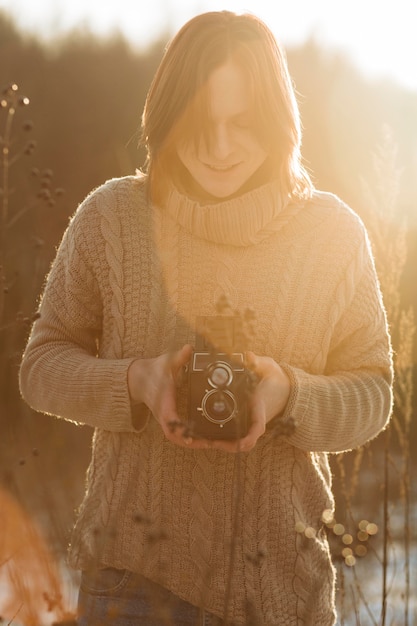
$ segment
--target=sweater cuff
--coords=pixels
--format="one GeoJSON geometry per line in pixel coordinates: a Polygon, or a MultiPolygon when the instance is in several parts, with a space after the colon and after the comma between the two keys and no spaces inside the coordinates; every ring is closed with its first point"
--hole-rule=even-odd
{"type": "Polygon", "coordinates": [[[150,410],[144,405],[132,405],[127,383],[127,373],[130,365],[134,359],[130,358],[128,359],[121,359],[117,361],[115,367],[113,361],[111,385],[111,394],[115,409],[112,424],[111,430],[122,430],[142,432],[148,423],[150,410]],[[128,417],[128,422],[125,421],[128,417]]]}
{"type": "Polygon", "coordinates": [[[290,381],[290,394],[285,408],[283,412],[273,418],[268,424],[268,430],[273,430],[275,434],[283,435],[288,437],[296,433],[297,429],[304,421],[308,409],[310,394],[310,388],[308,376],[303,376],[304,372],[285,363],[279,363],[280,367],[285,371],[290,381]]]}

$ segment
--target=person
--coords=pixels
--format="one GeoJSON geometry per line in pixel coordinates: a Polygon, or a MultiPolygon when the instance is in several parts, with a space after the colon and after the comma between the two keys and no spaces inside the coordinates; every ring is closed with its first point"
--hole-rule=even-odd
{"type": "Polygon", "coordinates": [[[52,265],[20,368],[20,388],[24,399],[36,410],[92,427],[94,434],[85,496],[77,516],[69,553],[70,566],[82,571],[79,598],[79,624],[167,624],[328,625],[335,624],[335,573],[323,524],[334,512],[329,454],[354,449],[375,437],[388,424],[392,402],[392,361],[387,321],[368,236],[360,217],[336,195],[316,189],[302,162],[300,116],[284,52],[265,23],[253,15],[214,10],[190,19],[169,42],[149,89],[142,117],[141,136],[148,153],[144,170],[107,181],[91,192],[72,216],[52,265]]]}

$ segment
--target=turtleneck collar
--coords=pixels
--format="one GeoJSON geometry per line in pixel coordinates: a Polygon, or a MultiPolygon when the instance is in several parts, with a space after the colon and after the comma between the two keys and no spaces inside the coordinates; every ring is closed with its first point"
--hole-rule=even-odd
{"type": "Polygon", "coordinates": [[[286,207],[289,203],[289,199],[282,199],[277,181],[273,181],[260,186],[239,196],[206,205],[180,192],[176,187],[172,185],[166,198],[165,209],[176,222],[187,231],[199,238],[222,244],[238,246],[246,246],[259,243],[281,228],[286,207]]]}

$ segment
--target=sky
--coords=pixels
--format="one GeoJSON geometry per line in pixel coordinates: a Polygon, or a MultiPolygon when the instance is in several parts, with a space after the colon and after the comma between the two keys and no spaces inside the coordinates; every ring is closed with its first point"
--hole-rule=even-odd
{"type": "Polygon", "coordinates": [[[325,48],[343,51],[361,71],[372,79],[389,77],[402,86],[417,92],[417,39],[415,32],[414,0],[204,0],[85,0],[0,0],[0,9],[6,9],[16,20],[19,26],[49,38],[56,36],[82,24],[95,33],[105,35],[117,30],[123,33],[135,47],[144,48],[164,33],[173,33],[186,21],[196,14],[210,10],[230,9],[239,12],[248,11],[256,14],[266,22],[282,44],[288,46],[300,44],[312,36],[325,48]]]}

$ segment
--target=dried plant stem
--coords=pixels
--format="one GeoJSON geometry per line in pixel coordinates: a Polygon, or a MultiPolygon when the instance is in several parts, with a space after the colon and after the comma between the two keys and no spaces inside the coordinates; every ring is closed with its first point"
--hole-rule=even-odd
{"type": "Polygon", "coordinates": [[[390,444],[391,439],[390,434],[390,429],[388,429],[385,434],[384,463],[384,471],[383,524],[383,537],[382,578],[381,617],[381,626],[386,626],[387,600],[388,594],[387,583],[387,578],[389,558],[388,552],[389,538],[389,526],[390,522],[389,515],[389,486],[390,444]]]}
{"type": "Polygon", "coordinates": [[[11,133],[15,110],[14,106],[10,106],[7,113],[3,138],[1,142],[2,150],[2,203],[0,225],[0,322],[2,322],[4,310],[4,300],[5,296],[4,287],[4,272],[5,254],[6,232],[9,208],[9,177],[11,133]]]}
{"type": "Polygon", "coordinates": [[[6,118],[5,129],[2,144],[2,168],[3,172],[2,181],[2,188],[3,192],[2,197],[2,204],[1,235],[2,235],[1,244],[4,240],[5,228],[7,223],[9,203],[9,185],[10,147],[11,132],[15,111],[14,106],[10,106],[6,118]]]}
{"type": "MultiPolygon", "coordinates": [[[[394,362],[394,410],[390,425],[382,435],[381,460],[382,485],[381,522],[382,546],[373,554],[381,571],[379,608],[380,614],[379,626],[390,626],[390,602],[395,574],[390,574],[396,567],[395,542],[401,543],[403,554],[401,567],[404,577],[401,582],[401,604],[395,605],[395,620],[401,619],[398,613],[402,612],[402,626],[408,626],[410,618],[410,578],[412,539],[411,534],[411,487],[410,483],[411,461],[410,451],[411,425],[414,410],[413,401],[413,345],[416,326],[412,309],[405,311],[401,296],[402,279],[407,257],[407,228],[404,217],[398,213],[398,193],[400,186],[400,173],[396,161],[396,146],[389,129],[385,129],[381,144],[374,155],[374,180],[369,184],[364,181],[364,192],[369,210],[367,226],[375,255],[376,265],[391,333],[394,362]],[[398,490],[401,502],[402,530],[401,536],[394,535],[393,515],[391,507],[398,490]]],[[[354,498],[357,494],[359,473],[362,469],[362,453],[372,454],[373,443],[356,455],[352,470],[348,476],[342,458],[337,459],[341,485],[341,496],[347,518],[351,515],[354,498]]],[[[375,623],[358,578],[358,572],[353,571],[356,588],[353,598],[359,601],[368,614],[368,619],[375,623]]],[[[358,625],[361,616],[354,605],[355,612],[350,616],[358,625]]],[[[341,601],[345,600],[347,589],[343,589],[341,601]]]]}
{"type": "Polygon", "coordinates": [[[9,621],[7,626],[11,626],[12,625],[14,620],[21,610],[23,606],[23,603],[22,603],[19,608],[18,608],[10,621],[9,621]]]}
{"type": "MultiPolygon", "coordinates": [[[[356,591],[364,606],[371,622],[373,626],[378,626],[378,625],[373,615],[369,605],[363,592],[356,570],[353,567],[353,573],[356,591]]],[[[358,610],[355,605],[356,620],[358,625],[360,625],[360,615],[358,614],[358,610]]],[[[353,589],[352,592],[353,595],[353,589]]]]}

